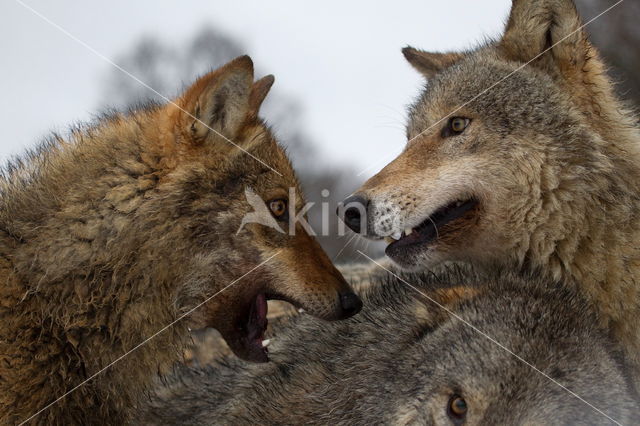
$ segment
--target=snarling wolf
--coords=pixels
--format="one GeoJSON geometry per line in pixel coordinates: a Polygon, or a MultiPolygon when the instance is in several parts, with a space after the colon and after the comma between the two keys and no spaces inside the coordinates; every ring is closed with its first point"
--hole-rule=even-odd
{"type": "Polygon", "coordinates": [[[246,55],[202,77],[174,102],[105,116],[92,125],[75,129],[69,139],[54,138],[5,168],[0,184],[0,416],[0,424],[22,422],[131,350],[135,351],[34,418],[34,422],[45,424],[121,424],[155,374],[173,364],[189,336],[188,328],[215,327],[238,357],[259,363],[268,359],[261,340],[266,324],[266,299],[284,299],[323,319],[342,319],[357,313],[361,302],[315,241],[297,224],[294,235],[251,222],[238,233],[243,216],[252,210],[245,195],[248,188],[265,202],[275,220],[283,224],[305,204],[291,164],[264,122],[258,118],[258,110],[274,80],[270,75],[254,83],[252,62],[246,55]],[[136,347],[160,330],[165,330],[142,346],[136,347]],[[292,187],[297,199],[288,200],[292,187]],[[189,312],[184,321],[173,322],[189,312]]]}
{"type": "Polygon", "coordinates": [[[273,345],[277,350],[270,364],[245,365],[233,359],[222,360],[212,366],[197,369],[181,368],[159,390],[137,421],[148,424],[311,424],[354,425],[387,424],[457,425],[566,424],[613,424],[611,419],[624,424],[636,417],[639,401],[631,386],[622,356],[611,349],[614,344],[607,332],[599,328],[591,307],[575,291],[536,275],[525,276],[497,271],[475,272],[466,268],[446,268],[435,273],[376,278],[361,294],[365,303],[361,314],[344,322],[326,324],[303,314],[275,328],[273,345]]]}
{"type": "Polygon", "coordinates": [[[608,326],[631,358],[640,366],[640,149],[640,135],[636,119],[614,95],[614,89],[596,50],[589,42],[572,0],[514,0],[504,35],[499,39],[467,52],[431,53],[408,47],[402,51],[410,64],[427,77],[427,86],[410,110],[407,132],[408,144],[402,153],[349,198],[344,220],[354,229],[375,238],[391,237],[386,253],[394,262],[407,269],[426,269],[446,260],[507,264],[526,271],[539,267],[555,279],[574,279],[597,310],[602,324],[608,326]]]}

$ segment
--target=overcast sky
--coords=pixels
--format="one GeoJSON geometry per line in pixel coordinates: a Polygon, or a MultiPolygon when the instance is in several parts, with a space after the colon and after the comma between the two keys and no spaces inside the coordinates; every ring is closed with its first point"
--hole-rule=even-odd
{"type": "MultiPolygon", "coordinates": [[[[351,163],[360,170],[369,168],[367,175],[373,174],[402,149],[405,141],[403,123],[405,107],[417,93],[423,81],[403,59],[399,49],[408,44],[428,50],[445,50],[469,47],[488,36],[496,36],[501,32],[511,2],[507,0],[432,0],[381,2],[361,1],[336,1],[308,2],[296,0],[278,1],[202,1],[112,0],[105,2],[58,0],[20,0],[101,54],[112,59],[125,52],[142,36],[152,34],[172,42],[189,39],[203,24],[209,24],[243,43],[259,69],[275,75],[277,89],[299,100],[304,109],[304,126],[325,156],[321,161],[351,163]]],[[[71,122],[88,119],[96,111],[104,94],[100,86],[112,65],[14,0],[3,0],[0,4],[0,92],[3,98],[0,108],[0,123],[3,133],[0,154],[0,162],[32,145],[52,130],[63,131],[71,122]]]]}

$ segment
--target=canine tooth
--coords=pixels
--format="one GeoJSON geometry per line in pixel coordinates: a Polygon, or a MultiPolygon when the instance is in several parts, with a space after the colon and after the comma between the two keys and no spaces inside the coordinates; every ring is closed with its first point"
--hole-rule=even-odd
{"type": "Polygon", "coordinates": [[[395,240],[399,240],[402,236],[402,232],[398,231],[399,232],[395,232],[392,236],[395,240]]]}
{"type": "Polygon", "coordinates": [[[262,345],[263,347],[267,347],[270,343],[270,339],[266,339],[262,341],[262,345]]]}
{"type": "Polygon", "coordinates": [[[456,203],[456,207],[460,207],[462,204],[462,202],[461,201],[457,201],[456,203]]]}
{"type": "Polygon", "coordinates": [[[299,308],[298,311],[298,313],[302,314],[303,313],[306,311],[302,308],[299,308]]]}
{"type": "Polygon", "coordinates": [[[412,228],[406,228],[404,232],[406,236],[410,235],[413,231],[412,228]]]}
{"type": "Polygon", "coordinates": [[[388,237],[385,237],[385,242],[387,242],[389,244],[394,243],[396,240],[390,236],[386,236],[388,237]]]}

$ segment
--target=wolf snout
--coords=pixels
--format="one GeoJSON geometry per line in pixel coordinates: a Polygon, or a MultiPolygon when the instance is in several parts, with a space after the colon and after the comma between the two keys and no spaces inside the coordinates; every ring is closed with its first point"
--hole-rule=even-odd
{"type": "Polygon", "coordinates": [[[343,201],[342,206],[338,207],[338,215],[351,230],[357,233],[363,234],[366,233],[366,216],[367,218],[366,210],[368,205],[368,201],[363,194],[354,194],[343,201]]]}
{"type": "Polygon", "coordinates": [[[353,292],[351,292],[340,295],[340,302],[342,309],[342,319],[348,318],[358,313],[362,308],[363,304],[360,298],[353,292]]]}
{"type": "Polygon", "coordinates": [[[329,298],[323,299],[315,298],[309,304],[309,301],[296,304],[298,306],[302,307],[306,313],[321,319],[328,321],[335,321],[347,319],[359,313],[363,307],[363,303],[358,295],[357,295],[349,288],[336,293],[326,294],[329,298]]]}

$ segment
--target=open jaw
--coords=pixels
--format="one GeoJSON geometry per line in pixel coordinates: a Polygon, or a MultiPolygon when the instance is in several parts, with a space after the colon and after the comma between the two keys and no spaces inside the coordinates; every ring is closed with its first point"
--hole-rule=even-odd
{"type": "Polygon", "coordinates": [[[267,342],[264,338],[268,323],[267,316],[268,310],[267,299],[267,295],[261,292],[256,295],[237,312],[230,328],[218,328],[231,349],[238,357],[247,361],[258,362],[268,362],[268,355],[267,342]]]}
{"type": "Polygon", "coordinates": [[[260,290],[257,294],[253,295],[236,309],[230,322],[230,317],[219,317],[219,324],[226,324],[217,328],[234,354],[245,361],[256,362],[260,363],[269,361],[268,352],[269,339],[265,339],[268,323],[267,317],[268,311],[268,300],[276,300],[285,301],[291,304],[297,309],[301,309],[300,304],[290,298],[276,292],[260,290]]]}
{"type": "Polygon", "coordinates": [[[432,243],[438,240],[451,235],[465,227],[469,220],[477,215],[479,202],[472,198],[464,200],[458,200],[448,204],[438,209],[416,227],[405,229],[403,233],[398,233],[397,238],[393,237],[387,237],[386,239],[390,244],[386,247],[385,252],[389,257],[395,260],[411,254],[417,253],[427,247],[432,243]]]}

